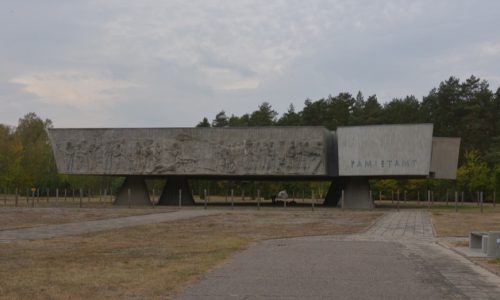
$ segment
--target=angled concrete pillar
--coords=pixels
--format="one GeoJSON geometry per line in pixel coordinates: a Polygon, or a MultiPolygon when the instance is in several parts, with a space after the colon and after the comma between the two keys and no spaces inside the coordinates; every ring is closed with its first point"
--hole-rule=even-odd
{"type": "Polygon", "coordinates": [[[341,206],[342,189],[344,192],[344,208],[365,209],[370,209],[374,207],[373,201],[370,197],[370,189],[368,177],[343,177],[333,181],[326,196],[324,204],[328,206],[341,206]]]}
{"type": "Polygon", "coordinates": [[[150,205],[152,204],[150,200],[148,191],[143,176],[127,176],[125,180],[119,190],[116,197],[114,204],[117,205],[150,205]],[[129,196],[129,189],[130,191],[130,199],[129,196]]]}
{"type": "Polygon", "coordinates": [[[346,178],[344,178],[338,177],[333,180],[325,197],[324,205],[326,206],[330,206],[335,207],[339,205],[341,196],[342,189],[346,187],[345,186],[347,182],[346,178]]]}
{"type": "Polygon", "coordinates": [[[158,205],[179,205],[179,190],[181,190],[181,199],[182,205],[195,205],[194,200],[192,196],[188,181],[186,177],[169,177],[163,190],[159,200],[158,205]]]}

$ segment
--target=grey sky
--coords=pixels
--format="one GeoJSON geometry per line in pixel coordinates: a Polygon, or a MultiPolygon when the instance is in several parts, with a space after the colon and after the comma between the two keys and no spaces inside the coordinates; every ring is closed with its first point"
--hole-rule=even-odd
{"type": "Polygon", "coordinates": [[[239,115],[255,110],[260,103],[267,100],[280,113],[284,113],[291,102],[300,110],[306,97],[314,100],[346,91],[356,94],[359,89],[366,95],[376,94],[381,102],[412,94],[420,98],[451,75],[464,79],[473,74],[488,81],[495,91],[500,85],[500,1],[439,1],[242,1],[124,1],[120,0],[86,1],[0,0],[0,123],[15,125],[19,117],[32,111],[53,121],[56,127],[106,127],[193,126],[205,116],[211,119],[221,110],[239,115]]]}

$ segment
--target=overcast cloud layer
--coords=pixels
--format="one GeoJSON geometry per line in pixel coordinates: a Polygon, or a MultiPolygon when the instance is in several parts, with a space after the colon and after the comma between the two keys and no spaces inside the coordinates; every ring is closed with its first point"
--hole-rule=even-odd
{"type": "Polygon", "coordinates": [[[260,103],[267,100],[280,113],[284,113],[291,102],[300,110],[306,97],[314,100],[344,91],[356,94],[359,89],[366,95],[376,94],[381,102],[412,94],[420,98],[451,75],[464,79],[473,74],[488,81],[494,90],[500,85],[500,1],[439,1],[201,1],[81,1],[1,0],[0,23],[0,123],[15,125],[19,117],[32,111],[44,118],[52,119],[56,127],[142,127],[193,126],[205,116],[212,118],[220,110],[239,115],[255,110],[260,103]]]}

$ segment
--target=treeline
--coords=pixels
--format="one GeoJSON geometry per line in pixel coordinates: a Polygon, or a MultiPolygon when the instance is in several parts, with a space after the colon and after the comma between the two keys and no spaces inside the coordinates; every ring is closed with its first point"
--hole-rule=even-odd
{"type": "Polygon", "coordinates": [[[305,100],[303,109],[297,112],[292,104],[287,111],[280,116],[269,103],[264,102],[253,112],[238,116],[221,111],[210,121],[206,118],[198,123],[198,127],[278,126],[302,126],[306,125],[323,126],[334,131],[338,126],[384,124],[434,123],[434,136],[462,137],[458,181],[432,180],[384,180],[371,182],[376,190],[408,190],[434,188],[443,193],[447,190],[457,189],[467,191],[471,194],[478,190],[490,192],[500,188],[500,87],[495,92],[491,90],[487,81],[472,76],[461,82],[458,78],[452,77],[440,83],[439,87],[431,89],[428,95],[423,97],[421,101],[412,95],[401,98],[396,98],[383,104],[379,103],[376,94],[366,97],[359,91],[356,96],[349,93],[341,93],[314,101],[309,99],[305,100]]]}
{"type": "MultiPolygon", "coordinates": [[[[292,104],[285,113],[279,115],[268,102],[264,102],[253,112],[238,116],[221,111],[210,120],[206,117],[196,126],[203,127],[278,126],[297,126],[306,125],[323,126],[334,131],[338,126],[355,125],[419,123],[434,123],[434,136],[457,136],[462,138],[458,181],[434,180],[379,180],[371,182],[375,192],[397,190],[424,190],[431,188],[442,194],[447,190],[459,189],[468,192],[470,199],[478,189],[488,192],[500,189],[500,87],[494,92],[484,80],[472,76],[464,81],[452,77],[440,83],[439,87],[432,89],[421,101],[413,96],[397,98],[383,104],[379,103],[376,94],[366,97],[359,91],[356,96],[348,93],[342,93],[313,101],[309,99],[305,100],[303,109],[297,112],[292,104]]],[[[53,126],[51,120],[44,120],[32,112],[19,119],[18,125],[14,127],[0,124],[0,190],[19,188],[21,191],[31,187],[38,187],[42,189],[83,188],[87,191],[92,189],[96,194],[99,189],[117,188],[123,179],[103,176],[72,176],[58,174],[51,149],[45,129],[53,126]]],[[[325,182],[238,182],[216,181],[192,181],[192,188],[195,193],[202,193],[205,188],[212,194],[221,194],[232,188],[239,194],[255,195],[258,189],[265,197],[284,187],[292,194],[309,196],[312,190],[317,197],[325,194],[329,183],[325,182]]],[[[157,188],[161,188],[161,182],[152,182],[157,188]]]]}
{"type": "Polygon", "coordinates": [[[46,193],[46,189],[50,189],[54,193],[55,188],[78,188],[85,188],[85,191],[92,187],[96,193],[98,188],[107,188],[116,187],[119,182],[110,177],[98,176],[71,176],[58,174],[55,163],[51,146],[48,139],[46,128],[54,127],[50,119],[43,120],[34,113],[29,113],[20,119],[17,127],[12,127],[0,124],[0,193],[5,193],[6,190],[13,194],[14,189],[18,189],[20,193],[25,193],[26,189],[34,187],[40,189],[42,193],[46,193]]]}

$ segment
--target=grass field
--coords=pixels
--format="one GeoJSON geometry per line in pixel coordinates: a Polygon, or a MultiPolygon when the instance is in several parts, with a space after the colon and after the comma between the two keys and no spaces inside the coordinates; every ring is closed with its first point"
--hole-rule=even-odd
{"type": "Polygon", "coordinates": [[[495,209],[491,208],[484,209],[483,214],[474,207],[470,207],[468,208],[463,208],[456,212],[452,209],[441,208],[432,210],[432,220],[438,237],[467,237],[471,231],[496,231],[500,230],[500,208],[495,209]]]}
{"type": "Polygon", "coordinates": [[[259,211],[242,209],[205,217],[166,223],[147,225],[98,233],[0,245],[0,299],[24,299],[29,298],[44,299],[93,299],[97,298],[160,299],[170,298],[173,294],[195,280],[214,267],[222,263],[235,252],[245,248],[260,240],[274,238],[310,235],[344,234],[362,231],[375,221],[382,212],[368,211],[340,211],[336,209],[318,209],[314,211],[297,208],[285,210],[265,208],[259,211]]]}

